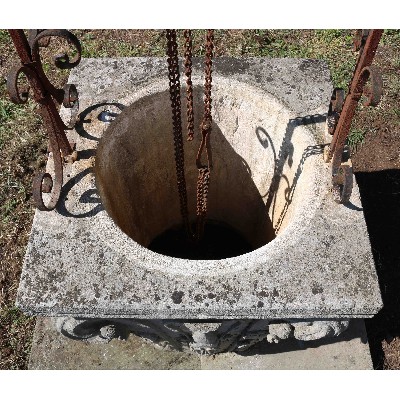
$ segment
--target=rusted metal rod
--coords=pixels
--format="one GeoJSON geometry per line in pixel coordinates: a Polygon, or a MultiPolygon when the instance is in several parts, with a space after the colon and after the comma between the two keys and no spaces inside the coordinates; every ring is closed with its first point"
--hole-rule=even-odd
{"type": "Polygon", "coordinates": [[[372,30],[368,37],[364,48],[359,58],[351,81],[349,87],[349,92],[346,98],[334,133],[329,151],[329,161],[335,153],[334,161],[332,163],[335,169],[339,168],[344,145],[350,129],[352,120],[354,116],[358,102],[361,97],[363,90],[363,88],[370,74],[363,73],[364,68],[369,67],[372,63],[376,51],[383,32],[383,30],[372,30]]]}
{"type": "Polygon", "coordinates": [[[63,157],[71,161],[76,160],[76,152],[69,142],[65,133],[65,129],[70,129],[74,124],[78,111],[78,94],[75,85],[65,85],[63,90],[54,87],[45,75],[40,57],[39,47],[48,44],[51,37],[55,36],[65,38],[77,49],[77,54],[71,62],[66,54],[59,55],[55,59],[55,65],[60,68],[72,68],[80,62],[81,54],[81,46],[76,36],[65,30],[33,30],[29,32],[29,42],[22,29],[10,29],[9,32],[22,64],[12,68],[7,79],[7,88],[12,101],[17,104],[22,104],[28,101],[29,88],[33,90],[33,97],[40,107],[38,111],[43,118],[45,126],[49,136],[49,144],[50,150],[53,154],[54,166],[54,181],[49,173],[40,173],[35,177],[33,187],[33,195],[37,208],[44,211],[48,211],[54,209],[59,199],[63,180],[63,157]],[[73,112],[72,123],[65,125],[57,111],[56,102],[63,105],[67,108],[72,108],[73,112]],[[25,75],[29,83],[29,87],[20,90],[18,81],[21,75],[25,75]],[[49,202],[45,206],[42,193],[51,193],[49,202]]]}
{"type": "Polygon", "coordinates": [[[334,189],[335,200],[340,203],[346,202],[351,193],[352,179],[352,173],[350,167],[342,165],[342,159],[345,145],[351,126],[352,121],[355,114],[358,102],[363,94],[368,97],[365,105],[371,105],[373,106],[378,104],[382,93],[382,80],[379,72],[377,68],[371,65],[377,49],[383,30],[370,30],[365,42],[362,46],[353,75],[352,79],[349,85],[349,90],[344,102],[339,118],[333,132],[332,142],[325,152],[325,162],[332,161],[332,181],[334,189]],[[369,79],[371,82],[371,86],[367,88],[365,85],[369,79]]]}

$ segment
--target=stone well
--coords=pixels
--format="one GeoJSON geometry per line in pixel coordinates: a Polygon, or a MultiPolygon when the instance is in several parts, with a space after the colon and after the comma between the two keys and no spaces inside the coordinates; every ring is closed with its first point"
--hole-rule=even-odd
{"type": "MultiPolygon", "coordinates": [[[[212,143],[213,165],[209,195],[209,209],[208,218],[228,225],[241,234],[254,250],[264,247],[255,257],[267,257],[271,246],[263,247],[293,223],[300,225],[308,224],[321,201],[321,173],[324,169],[322,157],[315,157],[323,151],[312,132],[298,121],[291,119],[290,111],[270,95],[254,86],[224,78],[214,78],[212,143]]],[[[148,247],[151,241],[165,230],[181,224],[176,178],[169,93],[165,88],[165,81],[161,81],[148,88],[149,94],[125,108],[116,120],[108,127],[99,143],[96,158],[96,180],[103,206],[119,228],[134,240],[130,245],[148,247]]],[[[197,169],[195,161],[201,135],[196,123],[195,140],[185,144],[185,168],[190,216],[195,219],[197,169]]],[[[180,262],[182,268],[191,273],[217,268],[222,270],[223,262],[207,262],[189,264],[185,261],[163,259],[160,255],[147,251],[146,257],[151,265],[160,263],[164,265],[171,263],[166,273],[177,268],[180,262]]],[[[201,121],[203,87],[195,85],[195,121],[201,121]]],[[[294,235],[290,231],[285,235],[294,235]]]]}
{"type": "MultiPolygon", "coordinates": [[[[324,62],[315,60],[217,58],[214,63],[213,88],[213,128],[212,132],[213,164],[209,196],[209,219],[228,226],[244,238],[251,249],[233,257],[218,259],[186,259],[158,253],[148,248],[156,237],[181,223],[175,171],[171,114],[165,58],[135,58],[113,60],[85,59],[71,74],[69,81],[76,84],[80,93],[81,120],[70,138],[77,143],[78,161],[66,168],[63,195],[57,210],[50,212],[36,212],[16,303],[27,313],[54,317],[59,331],[70,337],[88,340],[109,340],[132,332],[163,346],[208,353],[243,350],[264,339],[272,343],[285,339],[311,340],[339,334],[347,328],[349,319],[372,317],[382,306],[379,288],[357,186],[353,190],[349,205],[336,205],[330,191],[330,168],[323,162],[322,151],[328,139],[323,132],[332,88],[328,68],[324,62]]],[[[197,170],[194,162],[200,135],[196,130],[195,140],[184,144],[189,214],[194,220],[197,170]]],[[[202,83],[201,60],[194,61],[195,128],[201,119],[202,83]]]]}

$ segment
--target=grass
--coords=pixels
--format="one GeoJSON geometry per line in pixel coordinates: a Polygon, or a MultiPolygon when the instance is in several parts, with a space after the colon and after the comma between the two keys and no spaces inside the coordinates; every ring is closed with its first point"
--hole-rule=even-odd
{"type": "MultiPolygon", "coordinates": [[[[14,307],[14,303],[23,259],[34,212],[31,187],[34,173],[44,166],[47,141],[41,120],[35,112],[36,105],[33,101],[25,105],[13,105],[6,94],[6,75],[11,66],[18,61],[10,38],[6,30],[0,30],[0,256],[0,369],[26,369],[35,319],[27,317],[14,307]]],[[[310,58],[326,60],[330,69],[334,86],[346,89],[354,68],[357,55],[352,48],[353,33],[349,30],[218,30],[214,32],[216,57],[224,55],[238,57],[248,56],[310,58]]],[[[165,39],[162,30],[72,30],[82,43],[83,57],[112,57],[165,56],[165,39]]],[[[380,106],[368,114],[370,119],[355,119],[348,140],[349,146],[358,147],[368,133],[366,127],[373,125],[375,119],[381,116],[387,121],[389,127],[398,127],[400,119],[398,96],[400,89],[399,71],[400,65],[400,30],[386,30],[381,41],[384,54],[378,61],[387,70],[394,72],[385,77],[385,96],[380,106]]],[[[44,68],[56,86],[61,87],[66,81],[69,71],[59,71],[52,65],[51,56],[67,50],[65,43],[58,39],[51,41],[51,47],[42,49],[44,68]]],[[[193,56],[204,56],[204,30],[193,30],[193,56]]],[[[183,35],[179,34],[180,53],[183,54],[183,35]]]]}
{"type": "Polygon", "coordinates": [[[364,141],[365,134],[366,132],[365,130],[357,129],[352,129],[349,133],[347,140],[347,143],[350,147],[353,154],[356,150],[357,150],[358,146],[362,144],[364,141]]]}
{"type": "Polygon", "coordinates": [[[390,29],[386,29],[382,38],[382,43],[386,45],[395,46],[393,47],[399,48],[400,44],[400,30],[390,29]]]}
{"type": "Polygon", "coordinates": [[[34,172],[44,160],[43,153],[39,150],[46,146],[45,136],[41,120],[35,112],[37,105],[33,102],[23,105],[16,105],[11,102],[6,91],[6,77],[9,70],[16,61],[11,39],[6,31],[0,30],[0,103],[0,369],[26,369],[34,324],[34,318],[27,317],[14,307],[14,303],[20,275],[22,262],[24,255],[33,215],[31,186],[34,172]]]}
{"type": "Polygon", "coordinates": [[[27,331],[31,332],[34,326],[34,318],[25,316],[22,312],[15,307],[11,306],[0,309],[0,335],[7,338],[6,345],[1,350],[0,365],[0,369],[17,369],[26,368],[26,360],[28,359],[31,347],[32,338],[32,334],[26,335],[27,331]]]}
{"type": "MultiPolygon", "coordinates": [[[[332,72],[332,78],[335,86],[346,88],[354,67],[356,58],[352,43],[352,31],[348,30],[260,30],[215,30],[215,55],[240,56],[286,57],[299,58],[313,58],[327,60],[332,72]]],[[[80,38],[84,57],[120,57],[143,56],[165,56],[165,39],[161,30],[150,30],[144,33],[132,30],[111,30],[103,31],[75,30],[74,33],[80,38]]],[[[203,56],[205,51],[204,42],[205,30],[193,30],[193,56],[203,56]]],[[[181,30],[178,34],[178,40],[182,50],[184,41],[181,30]]]]}

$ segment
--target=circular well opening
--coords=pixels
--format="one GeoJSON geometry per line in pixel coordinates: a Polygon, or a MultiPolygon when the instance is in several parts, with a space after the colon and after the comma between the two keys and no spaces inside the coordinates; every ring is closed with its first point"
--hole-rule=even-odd
{"type": "MultiPolygon", "coordinates": [[[[301,201],[301,184],[306,167],[302,165],[302,175],[296,177],[304,149],[313,142],[309,135],[288,135],[289,113],[282,105],[264,92],[241,83],[233,84],[223,79],[215,78],[213,89],[213,122],[211,140],[213,160],[208,199],[208,218],[202,243],[195,245],[188,241],[182,228],[176,177],[169,92],[165,90],[159,90],[140,99],[124,109],[105,131],[98,145],[95,170],[97,187],[105,209],[121,230],[142,246],[159,253],[174,257],[192,259],[220,259],[241,255],[263,246],[273,240],[290,222],[293,216],[294,204],[301,201]],[[293,185],[297,187],[294,193],[289,192],[293,185]]],[[[195,139],[191,142],[184,140],[185,168],[189,216],[193,225],[196,219],[196,188],[198,172],[194,161],[200,144],[199,126],[201,119],[203,89],[201,85],[194,85],[195,139]]],[[[184,136],[186,120],[184,101],[182,107],[182,121],[184,136]]]]}

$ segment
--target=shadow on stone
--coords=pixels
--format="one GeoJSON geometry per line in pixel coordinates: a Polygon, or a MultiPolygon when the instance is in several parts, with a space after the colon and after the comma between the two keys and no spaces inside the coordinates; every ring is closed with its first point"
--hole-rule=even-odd
{"type": "Polygon", "coordinates": [[[99,142],[99,138],[85,129],[85,124],[90,124],[97,120],[103,122],[111,122],[111,119],[105,119],[101,117],[106,110],[110,110],[109,113],[115,118],[119,113],[114,111],[122,111],[126,106],[120,103],[116,102],[101,102],[88,107],[79,114],[79,118],[74,128],[78,134],[82,137],[86,139],[95,141],[99,142]]]}
{"type": "Polygon", "coordinates": [[[246,357],[258,355],[274,354],[285,353],[309,349],[313,349],[330,344],[343,342],[347,342],[359,338],[362,343],[367,345],[368,341],[365,329],[362,325],[362,320],[350,320],[349,324],[349,328],[338,336],[334,337],[329,337],[308,341],[301,341],[294,338],[288,339],[278,343],[269,343],[265,340],[255,345],[248,350],[236,354],[246,357]]]}
{"type": "Polygon", "coordinates": [[[293,162],[293,157],[294,147],[292,141],[295,128],[301,126],[312,125],[326,121],[326,114],[317,114],[290,119],[285,130],[285,134],[280,147],[278,156],[271,137],[265,129],[260,126],[256,128],[256,135],[260,143],[265,149],[269,148],[272,153],[274,161],[274,174],[269,189],[262,197],[267,197],[266,204],[266,212],[271,215],[275,215],[275,208],[277,200],[277,195],[278,189],[283,180],[286,185],[285,193],[285,204],[277,220],[277,224],[274,227],[276,231],[280,229],[281,224],[285,217],[288,208],[292,202],[293,196],[305,162],[309,156],[322,154],[325,145],[308,146],[304,151],[295,173],[294,178],[290,184],[288,177],[283,173],[285,162],[292,168],[293,162]]]}
{"type": "Polygon", "coordinates": [[[93,174],[93,168],[87,168],[71,178],[62,188],[60,199],[56,209],[62,215],[66,217],[81,218],[87,218],[95,215],[104,209],[102,205],[96,189],[87,189],[80,193],[77,187],[80,182],[90,174],[93,174]],[[82,211],[78,212],[80,205],[85,205],[87,204],[96,204],[93,208],[87,211],[82,211]],[[72,206],[68,206],[67,203],[70,197],[73,198],[72,206]],[[72,211],[73,208],[76,212],[72,211]],[[73,190],[76,190],[75,194],[73,190]]]}

